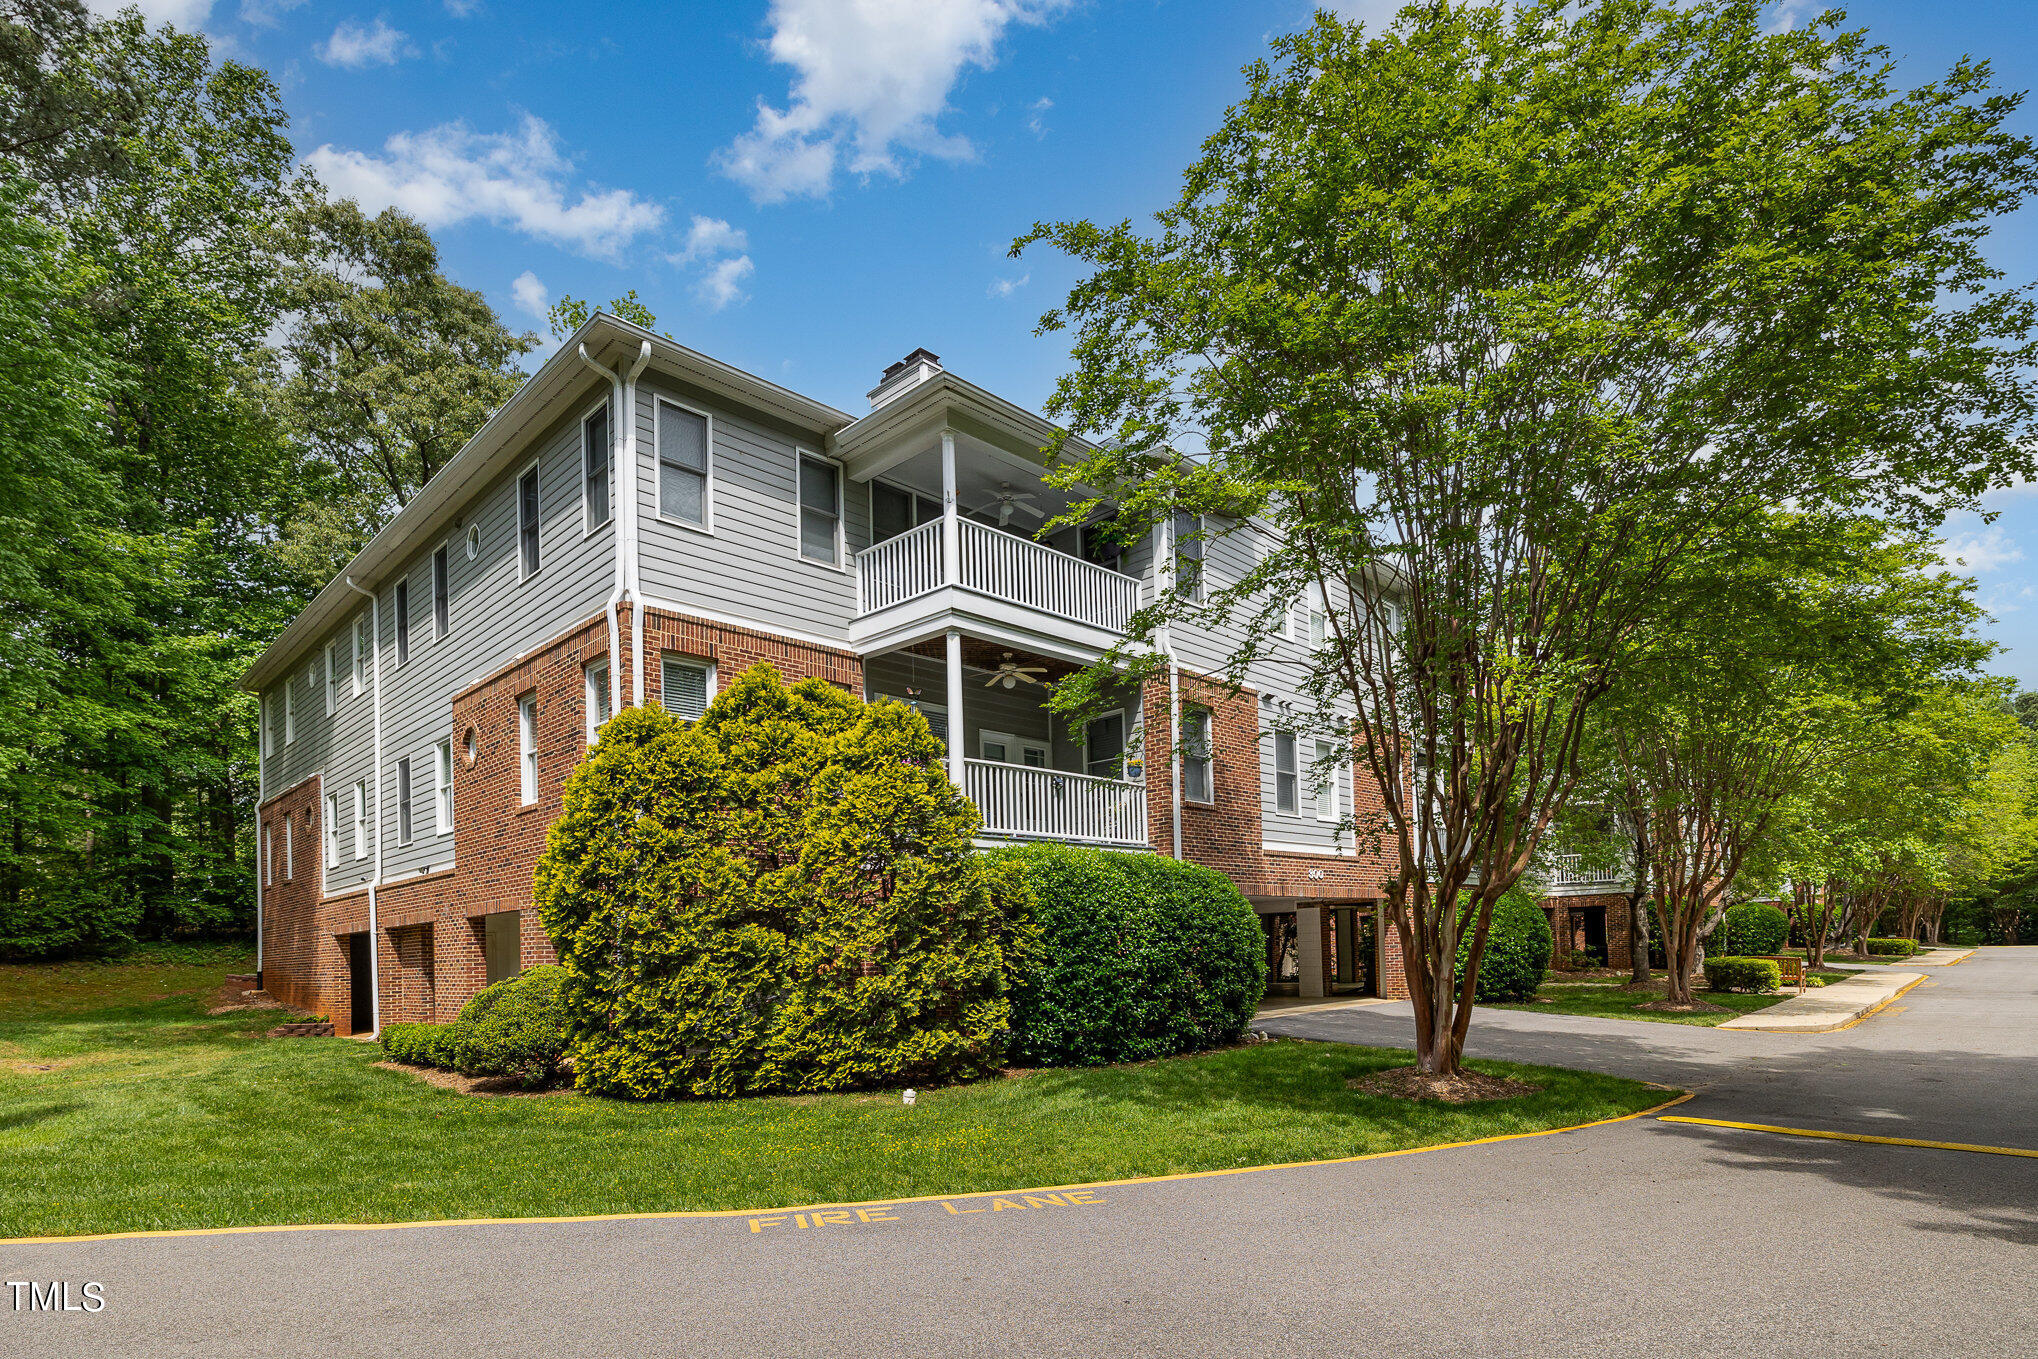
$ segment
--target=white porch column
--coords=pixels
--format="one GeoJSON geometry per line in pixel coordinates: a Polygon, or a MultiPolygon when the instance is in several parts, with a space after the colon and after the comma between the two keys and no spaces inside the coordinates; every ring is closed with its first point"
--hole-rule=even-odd
{"type": "Polygon", "coordinates": [[[962,706],[963,702],[962,635],[956,628],[946,631],[946,700],[948,723],[948,760],[950,776],[955,785],[966,792],[964,762],[966,755],[962,706]]]}
{"type": "Polygon", "coordinates": [[[959,512],[954,432],[944,428],[941,435],[942,514],[942,584],[952,586],[960,582],[960,563],[959,512]]]}
{"type": "Polygon", "coordinates": [[[1297,904],[1297,936],[1298,994],[1304,998],[1320,998],[1325,996],[1323,940],[1323,907],[1297,904]]]}

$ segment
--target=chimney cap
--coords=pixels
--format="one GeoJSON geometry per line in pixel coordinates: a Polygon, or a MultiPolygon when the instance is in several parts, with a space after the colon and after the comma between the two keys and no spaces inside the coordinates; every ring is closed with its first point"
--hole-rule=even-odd
{"type": "Polygon", "coordinates": [[[900,360],[888,366],[883,372],[881,382],[888,381],[907,369],[923,361],[934,368],[941,367],[939,356],[924,347],[919,347],[900,360]]]}

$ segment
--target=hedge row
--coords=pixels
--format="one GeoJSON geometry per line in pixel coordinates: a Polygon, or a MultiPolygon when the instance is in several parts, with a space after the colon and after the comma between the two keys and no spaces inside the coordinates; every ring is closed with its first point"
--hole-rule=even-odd
{"type": "Polygon", "coordinates": [[[393,1060],[478,1076],[510,1076],[529,1087],[549,1083],[559,1076],[567,1039],[566,1016],[558,995],[566,974],[558,966],[540,965],[488,987],[469,1000],[453,1024],[403,1023],[384,1025],[379,1042],[393,1060]]]}
{"type": "Polygon", "coordinates": [[[1725,992],[1762,992],[1778,990],[1781,986],[1781,968],[1773,959],[1722,955],[1706,957],[1703,968],[1709,990],[1725,992]]]}
{"type": "Polygon", "coordinates": [[[1867,940],[1868,954],[1880,956],[1911,957],[1919,951],[1919,946],[1915,940],[1901,937],[1872,937],[1867,940]]]}

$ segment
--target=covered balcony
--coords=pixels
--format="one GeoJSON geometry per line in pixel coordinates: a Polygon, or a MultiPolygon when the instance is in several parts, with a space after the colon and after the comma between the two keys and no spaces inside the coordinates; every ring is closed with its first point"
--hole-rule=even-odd
{"type": "Polygon", "coordinates": [[[948,747],[950,775],[978,808],[983,819],[982,837],[990,841],[1046,840],[1125,849],[1148,849],[1146,790],[1138,763],[1139,705],[1137,690],[1128,685],[1124,705],[1075,731],[1046,708],[1046,686],[1074,667],[1037,653],[1009,650],[999,643],[957,634],[866,659],[866,697],[895,699],[917,708],[948,747]]]}

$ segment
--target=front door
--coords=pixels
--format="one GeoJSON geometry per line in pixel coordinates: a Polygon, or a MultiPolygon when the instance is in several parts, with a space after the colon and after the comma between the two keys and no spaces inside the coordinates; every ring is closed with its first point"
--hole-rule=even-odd
{"type": "Polygon", "coordinates": [[[350,980],[350,1008],[349,1025],[351,1033],[366,1033],[375,1029],[375,1012],[371,936],[364,932],[347,936],[350,980]]]}

